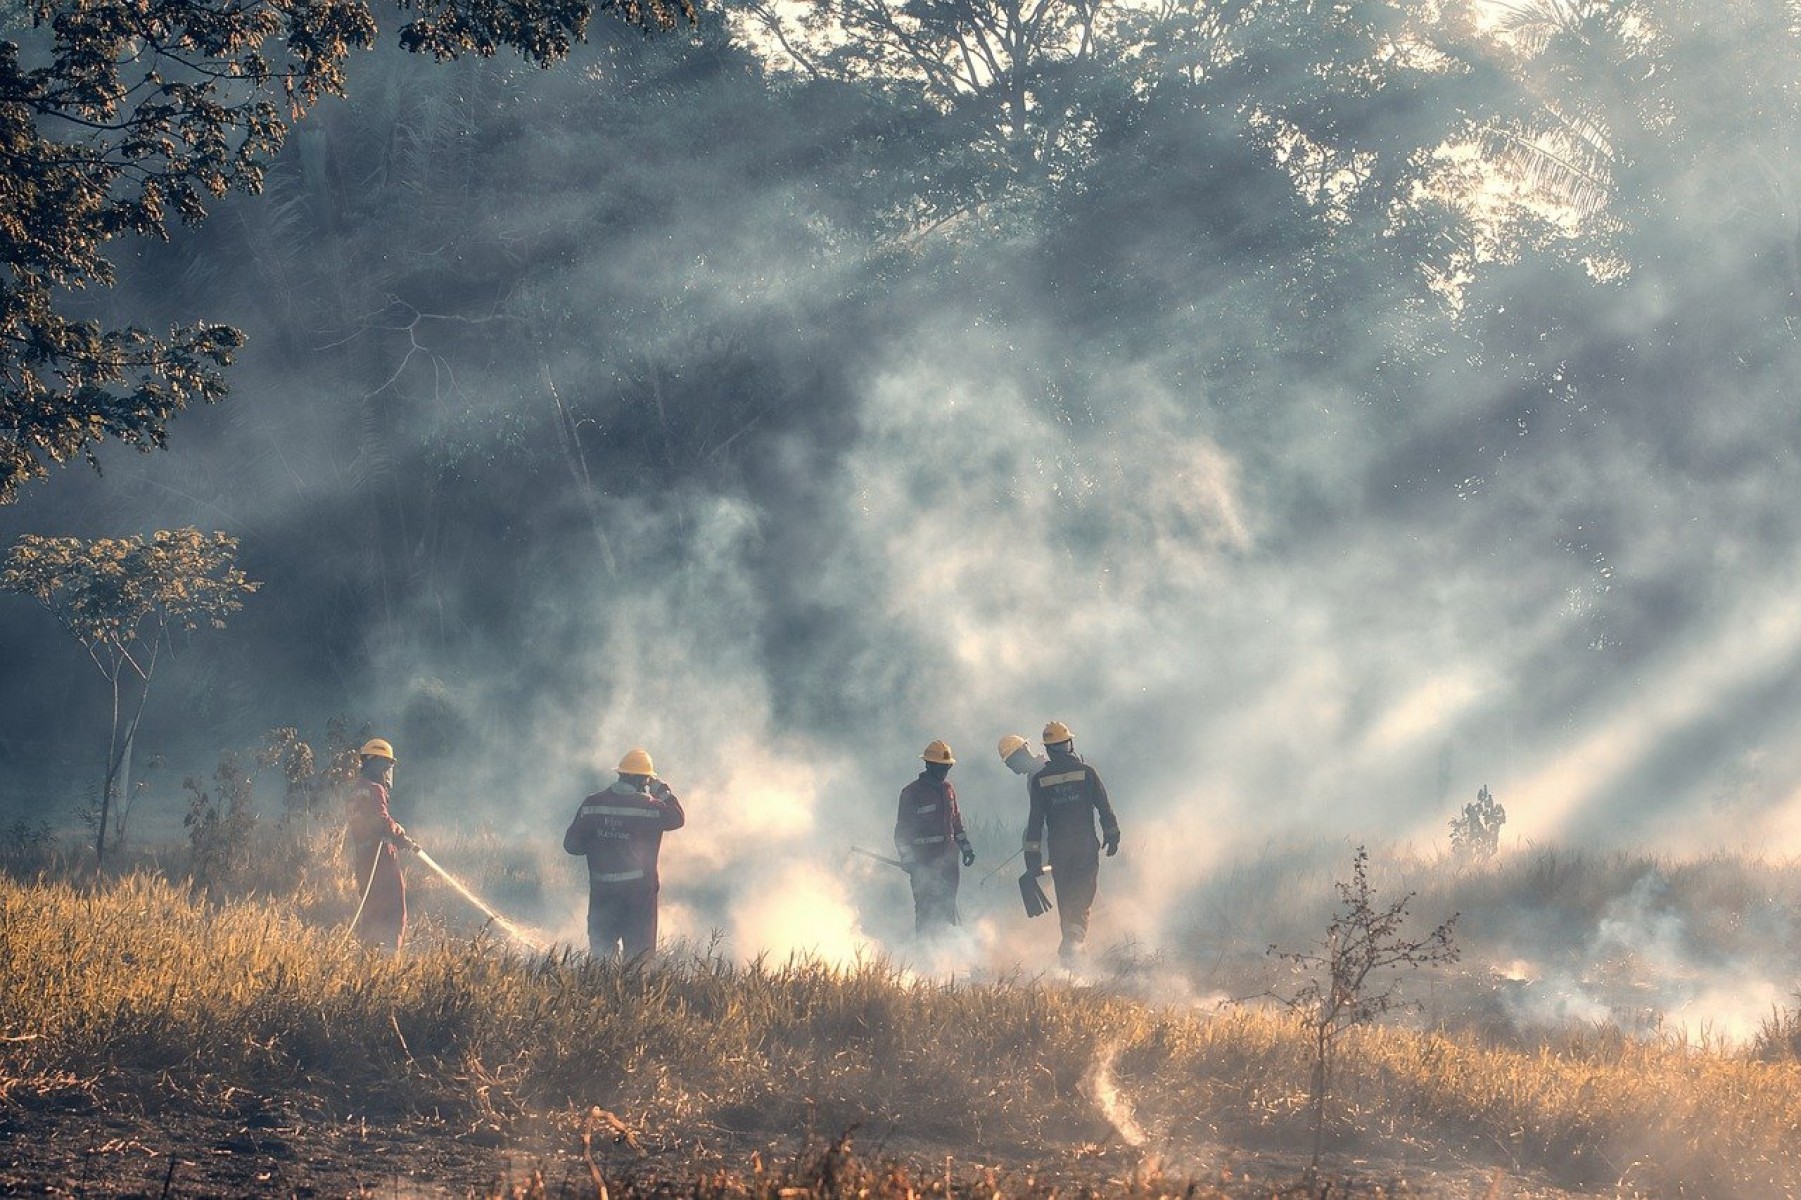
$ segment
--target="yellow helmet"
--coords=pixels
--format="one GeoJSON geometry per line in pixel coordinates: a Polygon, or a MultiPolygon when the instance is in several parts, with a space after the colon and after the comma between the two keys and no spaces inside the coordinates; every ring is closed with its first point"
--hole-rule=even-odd
{"type": "Polygon", "coordinates": [[[955,760],[950,747],[943,740],[933,740],[924,750],[921,757],[925,762],[930,763],[949,766],[954,764],[955,760]]]}
{"type": "Polygon", "coordinates": [[[1042,739],[1046,747],[1073,739],[1073,733],[1067,725],[1060,721],[1052,720],[1044,727],[1042,739]]]}
{"type": "Polygon", "coordinates": [[[1021,749],[1027,746],[1027,740],[1022,736],[1015,734],[1008,734],[1001,737],[998,744],[999,757],[1004,761],[1010,758],[1021,749]]]}
{"type": "Polygon", "coordinates": [[[618,765],[617,772],[623,775],[636,775],[651,776],[656,773],[650,754],[644,748],[633,748],[627,752],[618,765]]]}
{"type": "Polygon", "coordinates": [[[387,740],[380,738],[371,738],[363,744],[359,751],[360,758],[382,758],[391,762],[395,761],[395,756],[392,746],[387,740]]]}

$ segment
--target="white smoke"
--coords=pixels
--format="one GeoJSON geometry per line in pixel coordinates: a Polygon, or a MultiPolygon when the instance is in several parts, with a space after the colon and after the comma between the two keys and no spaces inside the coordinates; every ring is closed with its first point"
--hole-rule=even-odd
{"type": "Polygon", "coordinates": [[[1098,1111],[1126,1144],[1133,1147],[1140,1147],[1146,1144],[1148,1136],[1138,1121],[1134,1106],[1118,1085],[1113,1073],[1119,1052],[1119,1046],[1109,1046],[1101,1052],[1087,1078],[1088,1091],[1098,1111]]]}
{"type": "Polygon", "coordinates": [[[1709,947],[1697,935],[1663,871],[1651,868],[1638,877],[1624,894],[1609,899],[1589,935],[1574,952],[1566,947],[1554,961],[1519,959],[1497,968],[1498,998],[1514,1024],[1527,1029],[1547,1029],[1579,1025],[1613,1025],[1638,1035],[1677,1035],[1692,1044],[1745,1045],[1793,990],[1786,978],[1755,956],[1744,956],[1738,947],[1709,947]]]}

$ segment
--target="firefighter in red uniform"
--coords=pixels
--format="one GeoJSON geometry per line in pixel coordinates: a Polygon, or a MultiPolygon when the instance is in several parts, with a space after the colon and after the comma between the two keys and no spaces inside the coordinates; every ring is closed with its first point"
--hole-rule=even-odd
{"type": "Polygon", "coordinates": [[[1098,851],[1104,846],[1109,857],[1117,853],[1121,832],[1099,773],[1075,754],[1072,731],[1060,721],[1051,721],[1042,734],[1048,760],[1029,780],[1030,810],[1022,845],[1028,875],[1038,875],[1044,868],[1047,846],[1062,937],[1058,955],[1066,966],[1073,966],[1081,955],[1098,880],[1098,851]],[[1101,838],[1095,836],[1095,816],[1099,814],[1101,838]]]}
{"type": "Polygon", "coordinates": [[[407,921],[406,890],[398,859],[399,848],[417,850],[417,845],[390,815],[388,802],[395,766],[394,750],[388,741],[373,737],[360,748],[360,773],[346,804],[347,836],[361,904],[352,931],[364,943],[398,952],[403,943],[407,921]]]}
{"type": "Polygon", "coordinates": [[[683,827],[686,817],[676,794],[656,775],[650,755],[643,748],[634,748],[618,763],[618,780],[606,789],[584,799],[564,837],[564,849],[572,855],[587,855],[590,884],[588,923],[590,954],[608,958],[621,950],[628,961],[653,951],[657,940],[659,881],[657,863],[663,833],[683,827]]]}
{"type": "Polygon", "coordinates": [[[914,901],[917,934],[924,935],[958,924],[956,901],[960,875],[959,854],[963,866],[971,865],[976,859],[963,825],[954,788],[947,777],[955,759],[947,743],[936,739],[926,747],[921,757],[925,765],[920,775],[900,792],[894,839],[898,855],[908,872],[914,901]]]}

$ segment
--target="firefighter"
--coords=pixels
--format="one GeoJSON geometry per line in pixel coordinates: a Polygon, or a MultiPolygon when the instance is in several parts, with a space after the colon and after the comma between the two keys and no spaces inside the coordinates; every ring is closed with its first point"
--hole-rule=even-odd
{"type": "Polygon", "coordinates": [[[1059,956],[1066,967],[1073,967],[1082,955],[1089,915],[1097,891],[1099,850],[1104,846],[1107,856],[1116,855],[1121,833],[1100,774],[1075,753],[1072,731],[1061,721],[1050,721],[1042,733],[1048,761],[1031,776],[1028,786],[1030,809],[1022,846],[1028,876],[1041,874],[1048,856],[1061,929],[1059,956]],[[1101,837],[1096,838],[1095,815],[1099,815],[1101,837]]]}
{"type": "Polygon", "coordinates": [[[617,782],[583,801],[564,836],[564,848],[569,854],[587,856],[590,885],[588,923],[590,954],[607,958],[621,952],[628,961],[653,952],[657,939],[659,882],[657,864],[663,833],[682,828],[686,817],[677,795],[656,773],[648,751],[634,747],[619,761],[617,782]]]}
{"type": "Polygon", "coordinates": [[[966,834],[954,789],[947,776],[955,761],[950,747],[941,740],[933,740],[922,753],[923,769],[900,793],[894,839],[897,853],[909,876],[914,903],[916,932],[923,937],[959,923],[956,906],[961,866],[972,865],[976,857],[966,834]]]}
{"type": "Polygon", "coordinates": [[[1030,777],[1048,761],[1044,756],[1033,753],[1026,738],[1016,734],[1008,734],[1001,737],[998,744],[998,753],[1004,764],[1016,774],[1030,777]]]}
{"type": "Polygon", "coordinates": [[[391,816],[388,802],[396,763],[393,748],[386,739],[371,738],[359,749],[359,776],[346,804],[347,837],[360,900],[352,931],[363,943],[397,952],[402,948],[407,922],[406,888],[398,857],[399,849],[419,850],[417,845],[391,816]]]}

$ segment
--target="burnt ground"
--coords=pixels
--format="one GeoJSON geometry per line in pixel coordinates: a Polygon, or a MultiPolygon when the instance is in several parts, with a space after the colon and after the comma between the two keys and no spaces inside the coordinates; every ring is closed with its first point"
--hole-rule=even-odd
{"type": "Polygon", "coordinates": [[[205,1099],[154,1086],[106,1096],[90,1085],[12,1098],[0,1108],[0,1195],[175,1198],[222,1197],[593,1197],[597,1170],[611,1198],[631,1195],[702,1196],[912,1195],[921,1192],[1023,1196],[1163,1194],[1232,1200],[1300,1196],[1560,1199],[1580,1195],[1503,1167],[1438,1158],[1425,1146],[1362,1154],[1335,1152],[1318,1182],[1306,1178],[1307,1155],[1292,1149],[1213,1146],[1160,1154],[1109,1140],[1020,1147],[973,1147],[917,1142],[858,1128],[823,1137],[804,1130],[756,1135],[701,1125],[679,1130],[624,1130],[593,1115],[573,1112],[522,1117],[507,1125],[415,1113],[382,1117],[336,1110],[311,1096],[258,1097],[231,1088],[205,1099]]]}

